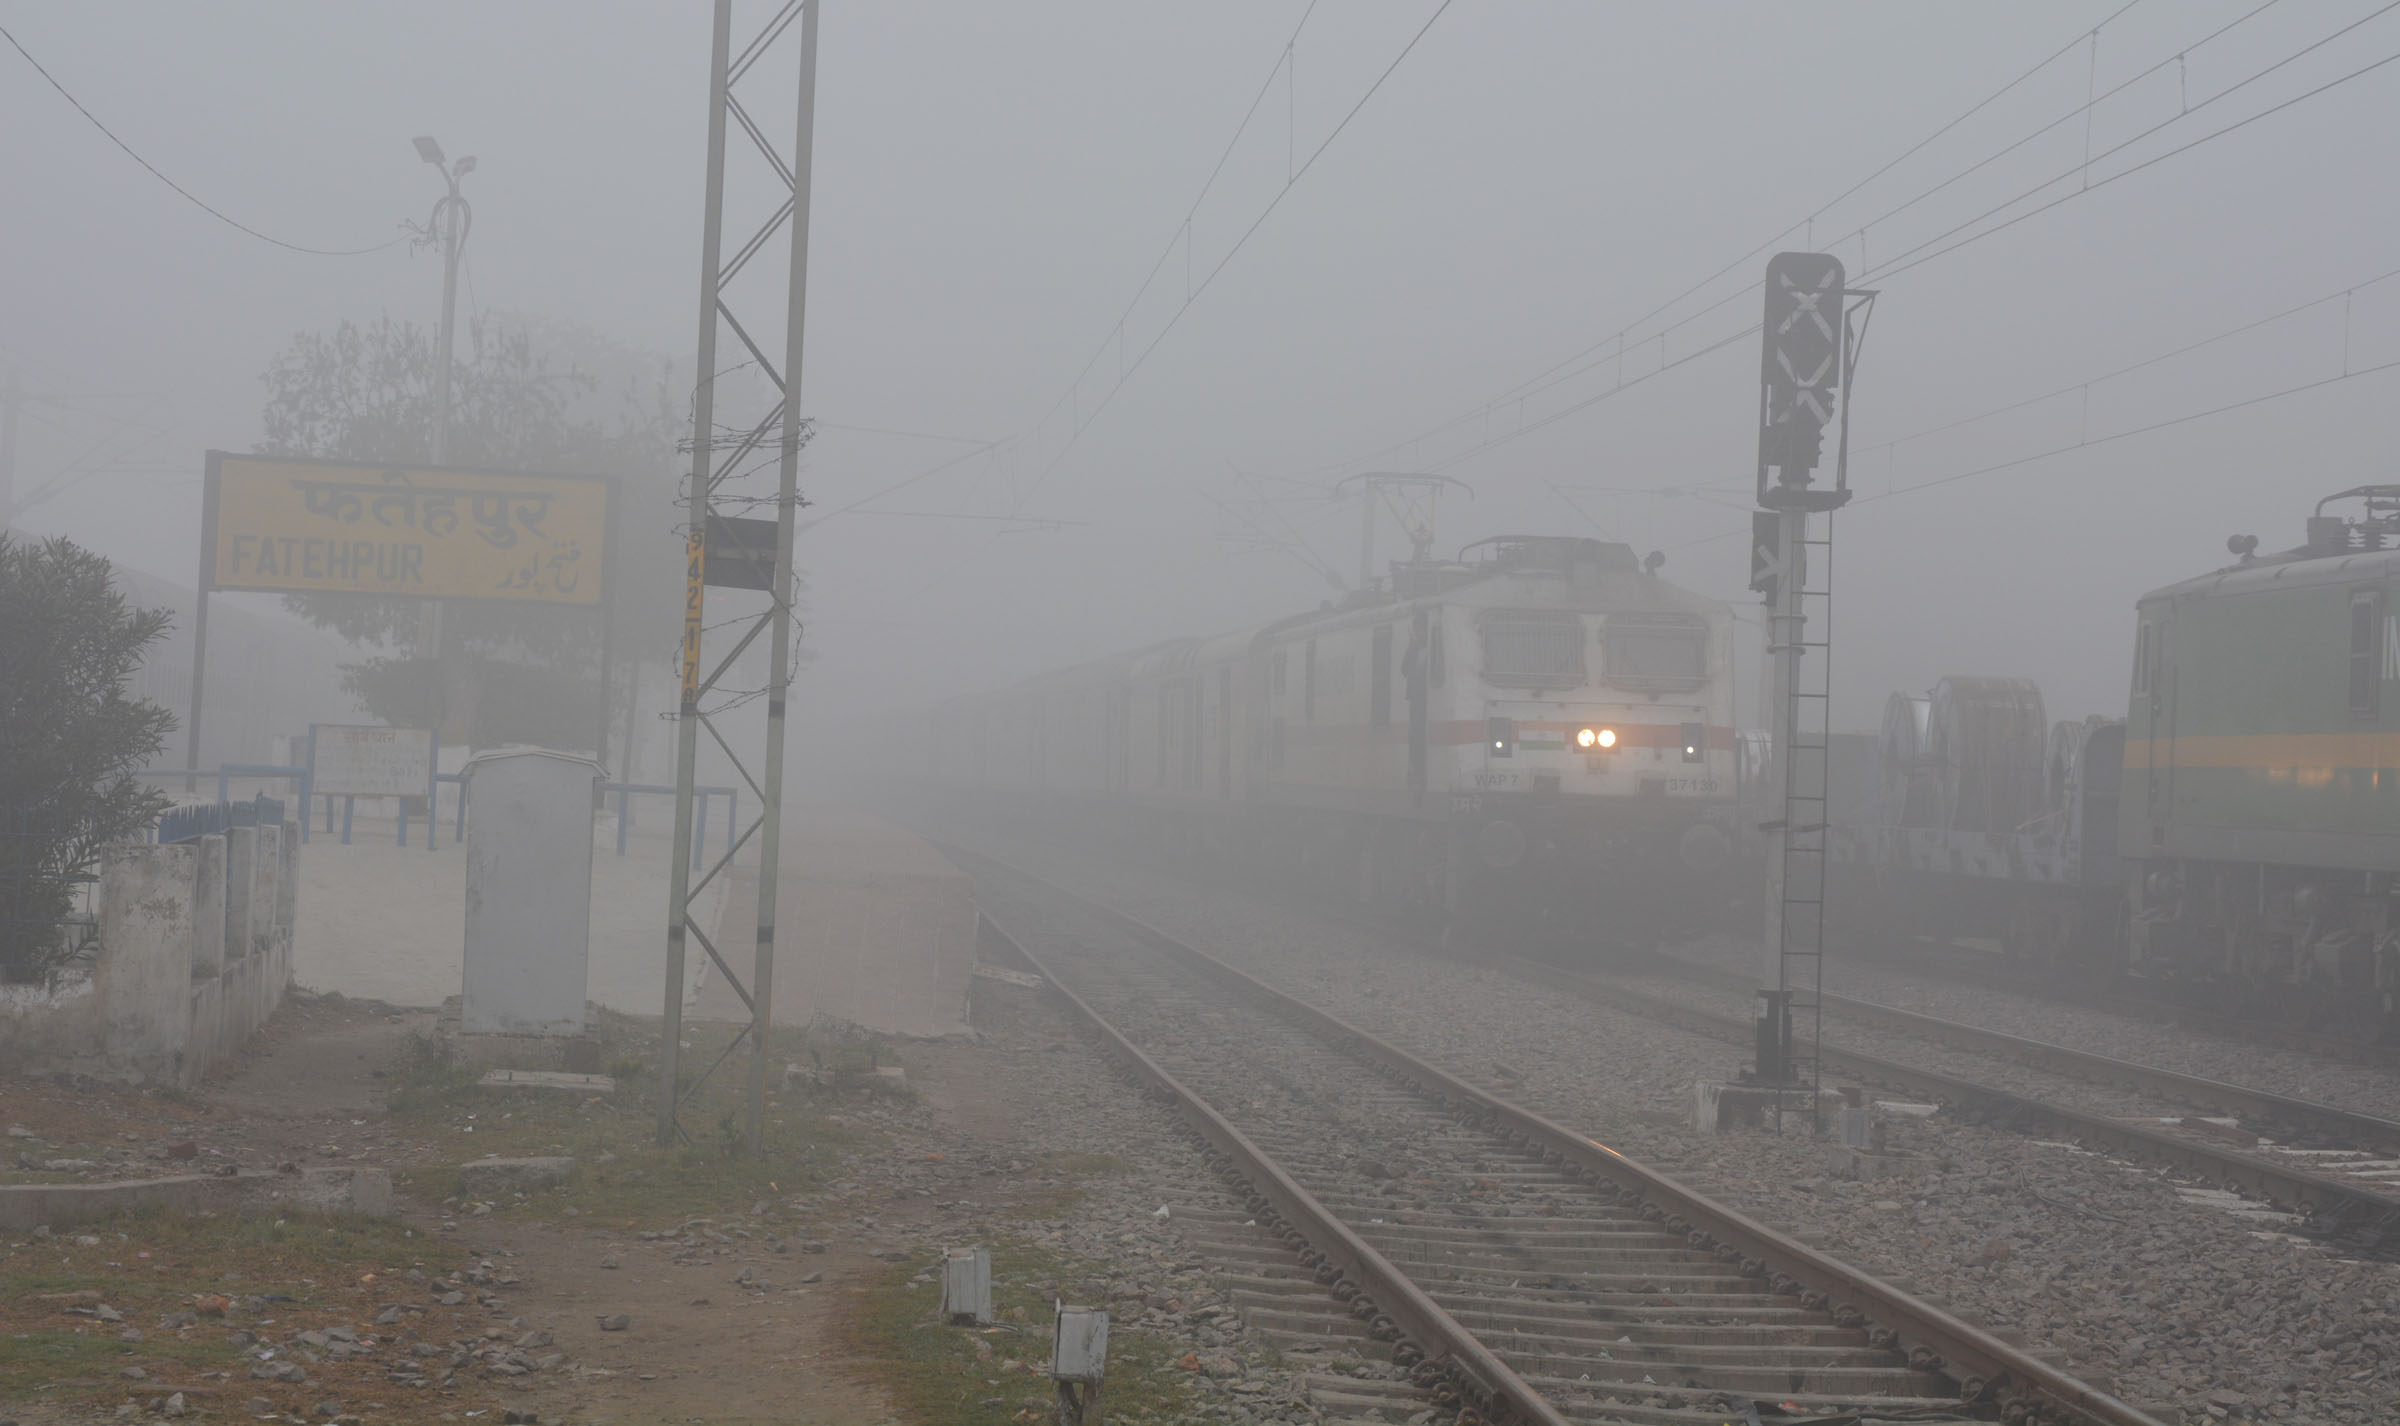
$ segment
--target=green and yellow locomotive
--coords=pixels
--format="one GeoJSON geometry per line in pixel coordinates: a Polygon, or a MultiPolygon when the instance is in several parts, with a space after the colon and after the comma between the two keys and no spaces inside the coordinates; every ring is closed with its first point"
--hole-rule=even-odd
{"type": "Polygon", "coordinates": [[[2253,1004],[2283,1004],[2364,1027],[2390,1025],[2400,1006],[2400,686],[2400,486],[2368,486],[2320,501],[2298,549],[2260,557],[2253,537],[2235,539],[2236,565],[2152,592],[2139,600],[2132,692],[2124,747],[2119,846],[2128,875],[2128,953],[2136,971],[2214,985],[2253,1004]],[[2327,511],[2357,501],[2355,515],[2327,511]]]}
{"type": "Polygon", "coordinates": [[[2128,717],[2045,725],[2038,689],[2021,680],[1946,678],[1929,699],[1895,693],[1881,733],[1839,739],[1834,835],[1835,923],[1861,937],[1990,946],[2035,970],[2126,973],[2229,1012],[2313,1024],[2336,1034],[2400,1036],[2400,485],[2360,487],[2320,501],[2299,548],[2260,556],[2255,536],[2233,539],[2234,564],[2138,599],[2128,717]]]}

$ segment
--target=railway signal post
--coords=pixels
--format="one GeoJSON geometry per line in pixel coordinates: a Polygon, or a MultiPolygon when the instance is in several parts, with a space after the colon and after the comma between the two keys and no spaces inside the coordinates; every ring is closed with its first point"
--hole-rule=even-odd
{"type": "Polygon", "coordinates": [[[1849,498],[1846,476],[1848,398],[1856,354],[1853,320],[1862,328],[1875,294],[1847,290],[1843,265],[1829,254],[1782,253],[1770,260],[1766,272],[1751,587],[1766,596],[1773,727],[1762,822],[1766,854],[1765,923],[1755,1037],[1754,1080],[1767,1090],[1779,1126],[1787,1092],[1805,1093],[1813,1125],[1821,1073],[1817,1056],[1826,865],[1827,781],[1830,735],[1831,517],[1849,498]],[[1817,482],[1827,427],[1840,425],[1831,484],[1817,482]],[[1809,1027],[1805,1046],[1795,1032],[1801,1022],[1809,1027]],[[1811,516],[1825,517],[1812,537],[1811,516]]]}

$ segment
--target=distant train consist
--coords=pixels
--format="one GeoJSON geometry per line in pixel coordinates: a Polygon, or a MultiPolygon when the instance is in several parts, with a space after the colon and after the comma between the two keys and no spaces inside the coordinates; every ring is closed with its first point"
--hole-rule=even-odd
{"type": "Polygon", "coordinates": [[[2036,965],[2119,970],[2167,984],[2219,1008],[2389,1036],[2400,1034],[2400,547],[2400,486],[2368,486],[2321,500],[2297,549],[2260,556],[2254,536],[2231,540],[2235,564],[2143,595],[2136,605],[2127,718],[2047,725],[2039,689],[2024,680],[1947,678],[1926,699],[1893,694],[1880,734],[1843,739],[1833,773],[1831,915],[1851,934],[1983,940],[2036,965]],[[2357,514],[2327,511],[2357,501],[2357,514]]]}
{"type": "Polygon", "coordinates": [[[1695,918],[1722,890],[1734,854],[1734,754],[1730,609],[1668,583],[1626,545],[1563,537],[1501,537],[1467,547],[1456,561],[1395,562],[1389,579],[1336,605],[1220,637],[1178,639],[937,705],[889,724],[939,781],[1072,807],[1169,848],[1209,848],[1293,871],[1377,905],[1488,925],[1565,929],[1643,917],[1663,926],[1695,918]]]}

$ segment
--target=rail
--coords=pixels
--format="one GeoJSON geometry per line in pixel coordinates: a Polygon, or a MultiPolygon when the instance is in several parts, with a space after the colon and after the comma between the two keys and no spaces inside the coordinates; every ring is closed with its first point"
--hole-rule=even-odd
{"type": "MultiPolygon", "coordinates": [[[[1567,1426],[1568,1419],[1374,1247],[1358,1235],[1212,1106],[1155,1062],[1056,976],[1049,967],[987,914],[978,913],[982,925],[1041,976],[1043,980],[1143,1083],[1172,1101],[1188,1125],[1234,1167],[1249,1191],[1279,1216],[1288,1241],[1295,1234],[1354,1285],[1388,1324],[1388,1334],[1405,1338],[1435,1370],[1448,1370],[1465,1379],[1458,1384],[1495,1418],[1567,1426]]],[[[1396,1356],[1399,1366],[1415,1365],[1396,1356]]]]}
{"type": "MultiPolygon", "coordinates": [[[[1101,915],[1134,936],[1334,1040],[1448,1103],[1470,1108],[1483,1120],[1556,1162],[1572,1165],[1622,1198],[1629,1194],[1649,1217],[1751,1271],[1765,1271],[1778,1286],[1819,1295],[1837,1315],[1846,1309],[1892,1332],[1919,1369],[1940,1371],[1959,1383],[1962,1400],[2038,1406],[2096,1426],[2161,1426],[2156,1419],[1913,1295],[1814,1250],[1586,1136],[1501,1099],[1134,917],[978,852],[944,847],[946,853],[995,866],[1101,915]]],[[[1111,1042],[1137,1055],[1121,1035],[1111,1033],[1111,1042]]],[[[1144,1076],[1165,1074],[1151,1064],[1144,1076]]],[[[1088,1007],[1078,1013],[1097,1021],[1088,1007]]]]}
{"type": "MultiPolygon", "coordinates": [[[[2324,1236],[2385,1256],[2400,1254],[2400,1198],[2283,1166],[2237,1150],[2199,1143],[2127,1122],[1979,1084],[1955,1076],[1831,1046],[1817,1049],[1829,1070],[1953,1104],[1985,1118],[2098,1145],[2120,1155],[2197,1174],[2304,1214],[2324,1236]]],[[[1754,1034],[1749,1021],[1612,985],[1600,979],[1498,952],[1478,952],[1484,959],[1501,961],[1512,973],[1671,1026],[1745,1045],[1754,1034]]]]}

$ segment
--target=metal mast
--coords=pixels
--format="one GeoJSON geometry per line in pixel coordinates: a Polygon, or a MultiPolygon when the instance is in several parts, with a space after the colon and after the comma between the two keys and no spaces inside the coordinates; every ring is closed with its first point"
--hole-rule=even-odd
{"type": "MultiPolygon", "coordinates": [[[[1751,586],[1768,599],[1767,642],[1773,730],[1767,786],[1776,798],[1766,833],[1765,927],[1755,1039],[1755,1077],[1767,1087],[1805,1091],[1813,1124],[1820,1082],[1821,999],[1830,750],[1832,513],[1846,503],[1847,414],[1857,344],[1849,338],[1852,295],[1871,303],[1873,294],[1847,291],[1842,263],[1826,254],[1783,253],[1769,261],[1766,280],[1758,461],[1751,586]],[[1842,423],[1832,486],[1816,484],[1825,427],[1837,419],[1842,423]],[[1809,1025],[1805,1051],[1794,1035],[1799,1016],[1809,1025]],[[1811,538],[1810,516],[1823,514],[1822,536],[1811,538]]],[[[1779,1126],[1784,1096],[1774,1096],[1779,1126]]]]}
{"type": "Polygon", "coordinates": [[[676,1111],[746,1039],[751,1047],[745,1115],[750,1149],[761,1148],[774,947],[786,708],[794,620],[791,597],[799,451],[805,437],[800,414],[817,34],[817,0],[786,0],[738,53],[732,52],[732,0],[715,0],[691,471],[687,492],[687,578],[663,1026],[658,1139],[665,1144],[682,1135],[676,1111]],[[721,1055],[687,1086],[679,1084],[686,941],[696,941],[750,1013],[750,1020],[721,1055]],[[698,736],[704,728],[758,798],[761,812],[703,873],[693,876],[694,787],[698,736]],[[692,902],[756,837],[759,866],[752,971],[748,987],[691,914],[692,902]],[[791,225],[783,359],[778,370],[739,318],[727,287],[787,222],[791,225]],[[756,775],[702,703],[745,650],[762,636],[769,640],[766,729],[756,775]],[[788,162],[732,91],[798,19],[800,32],[796,142],[788,162]],[[790,196],[729,256],[723,246],[728,119],[748,137],[790,196]],[[716,433],[715,378],[719,327],[730,330],[781,398],[756,424],[721,440],[716,433]],[[768,601],[705,678],[700,669],[706,586],[757,588],[763,582],[768,601]],[[715,516],[715,496],[771,438],[780,444],[773,522],[715,516]],[[772,540],[772,576],[756,580],[760,542],[772,540]]]}

